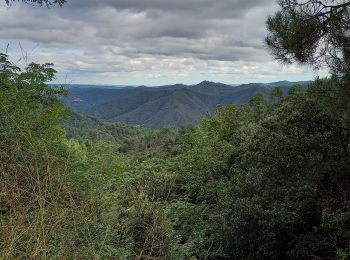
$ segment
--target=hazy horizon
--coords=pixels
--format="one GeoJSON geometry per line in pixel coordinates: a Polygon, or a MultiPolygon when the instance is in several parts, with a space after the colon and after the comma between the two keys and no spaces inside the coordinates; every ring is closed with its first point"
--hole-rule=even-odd
{"type": "Polygon", "coordinates": [[[141,86],[150,87],[160,87],[170,85],[168,86],[176,85],[180,85],[180,84],[188,86],[194,86],[206,81],[214,83],[217,83],[234,86],[233,87],[242,85],[247,84],[269,84],[281,82],[285,81],[290,82],[303,82],[314,81],[315,79],[314,78],[310,79],[293,81],[285,80],[281,80],[265,82],[254,82],[234,83],[228,83],[216,81],[212,81],[204,79],[204,80],[194,83],[190,84],[186,84],[181,82],[178,82],[161,85],[154,85],[138,84],[134,85],[128,84],[107,84],[95,83],[97,84],[89,83],[77,83],[75,82],[67,83],[53,82],[49,84],[53,85],[56,85],[85,86],[110,87],[143,87],[141,86]]]}

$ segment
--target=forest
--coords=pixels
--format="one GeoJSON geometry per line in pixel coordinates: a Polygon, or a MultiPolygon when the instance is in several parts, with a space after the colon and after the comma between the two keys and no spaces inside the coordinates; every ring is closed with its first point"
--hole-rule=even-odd
{"type": "MultiPolygon", "coordinates": [[[[18,67],[6,53],[0,55],[0,259],[242,259],[335,259],[344,260],[350,257],[350,93],[349,2],[312,1],[302,4],[297,1],[282,0],[277,13],[267,19],[268,34],[266,41],[274,57],[284,62],[307,64],[315,67],[326,66],[330,71],[330,77],[319,78],[309,87],[293,86],[286,97],[281,88],[274,88],[269,96],[259,93],[249,100],[249,104],[220,106],[213,115],[208,116],[196,125],[188,125],[177,128],[169,127],[154,130],[114,123],[105,123],[75,112],[65,107],[62,99],[67,93],[64,87],[52,87],[47,84],[54,79],[56,71],[53,65],[31,63],[25,68],[18,67]]],[[[64,4],[63,0],[47,4],[64,4]]]]}

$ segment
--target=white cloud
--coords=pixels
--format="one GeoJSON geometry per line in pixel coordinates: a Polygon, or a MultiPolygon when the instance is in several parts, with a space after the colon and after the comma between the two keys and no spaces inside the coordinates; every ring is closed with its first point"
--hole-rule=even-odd
{"type": "Polygon", "coordinates": [[[276,10],[275,0],[175,0],[98,0],[69,0],[63,8],[45,9],[17,3],[10,8],[0,7],[0,51],[5,48],[7,41],[11,43],[10,53],[18,56],[18,45],[19,41],[29,53],[34,46],[39,45],[30,56],[35,62],[54,62],[59,72],[60,80],[67,78],[76,82],[110,83],[149,84],[183,82],[189,83],[205,79],[236,82],[255,81],[263,79],[309,78],[313,75],[311,71],[294,66],[284,67],[273,61],[263,43],[266,34],[265,19],[276,10]]]}

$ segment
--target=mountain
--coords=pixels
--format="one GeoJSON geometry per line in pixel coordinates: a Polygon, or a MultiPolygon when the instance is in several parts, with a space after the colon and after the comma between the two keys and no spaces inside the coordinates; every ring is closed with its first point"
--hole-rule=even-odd
{"type": "Polygon", "coordinates": [[[150,102],[168,95],[172,90],[147,88],[138,88],[130,92],[122,93],[117,97],[112,98],[112,100],[96,106],[91,107],[88,112],[93,115],[100,118],[111,121],[116,121],[112,119],[117,116],[131,111],[138,108],[146,103],[150,102]]]}
{"type": "Polygon", "coordinates": [[[79,87],[79,88],[73,87],[75,88],[68,89],[68,96],[65,100],[66,106],[78,111],[87,111],[92,108],[110,101],[120,99],[118,98],[123,98],[129,94],[133,90],[127,89],[115,89],[93,88],[83,88],[79,87]]]}
{"type": "Polygon", "coordinates": [[[112,121],[118,121],[130,124],[134,124],[152,128],[158,128],[167,125],[179,126],[198,123],[206,113],[214,111],[215,106],[218,102],[217,98],[209,95],[198,93],[188,89],[180,89],[173,91],[167,95],[143,104],[135,109],[131,111],[112,118],[112,121]]]}
{"type": "Polygon", "coordinates": [[[90,87],[84,88],[82,86],[69,88],[68,91],[69,95],[65,100],[66,105],[74,110],[83,112],[95,118],[99,118],[111,122],[119,122],[141,126],[149,128],[160,128],[167,125],[174,126],[181,126],[189,124],[196,124],[207,114],[213,113],[218,105],[236,104],[241,105],[246,104],[255,95],[260,92],[268,96],[273,88],[280,86],[286,95],[291,86],[298,85],[308,86],[311,82],[291,82],[285,81],[270,83],[254,83],[235,86],[207,81],[194,85],[187,85],[179,84],[154,87],[139,86],[141,87],[107,88],[90,87]]]}

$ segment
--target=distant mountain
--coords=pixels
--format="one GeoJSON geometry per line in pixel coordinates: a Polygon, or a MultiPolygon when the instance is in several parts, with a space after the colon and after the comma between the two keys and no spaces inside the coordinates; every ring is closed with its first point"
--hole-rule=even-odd
{"type": "Polygon", "coordinates": [[[218,83],[204,81],[196,85],[186,85],[180,84],[155,87],[147,87],[143,86],[137,87],[112,88],[74,87],[68,89],[69,95],[65,100],[66,105],[77,111],[82,111],[94,117],[102,119],[111,122],[121,122],[151,128],[159,128],[168,125],[175,126],[179,126],[198,123],[206,114],[214,112],[218,105],[236,104],[241,105],[246,104],[255,95],[260,92],[268,96],[273,88],[280,86],[286,94],[291,86],[296,85],[308,86],[311,82],[291,82],[285,81],[270,83],[254,83],[235,86],[218,83]]]}
{"type": "Polygon", "coordinates": [[[136,109],[146,103],[150,102],[168,95],[172,90],[161,89],[145,88],[138,88],[132,91],[123,93],[118,93],[118,97],[100,105],[91,107],[88,112],[93,115],[110,121],[115,121],[113,119],[122,114],[127,113],[136,109]]]}
{"type": "Polygon", "coordinates": [[[124,89],[123,88],[117,89],[90,88],[79,88],[73,87],[75,88],[68,89],[68,96],[65,100],[66,105],[71,108],[78,111],[87,111],[94,107],[101,105],[110,101],[120,99],[125,97],[134,92],[133,90],[128,88],[124,89]]]}
{"type": "Polygon", "coordinates": [[[206,113],[214,111],[216,105],[219,101],[216,97],[205,94],[198,93],[188,89],[179,89],[173,91],[164,96],[152,100],[143,104],[131,111],[112,118],[112,121],[118,121],[130,124],[134,124],[152,128],[158,128],[167,125],[179,126],[198,123],[206,113]]]}

